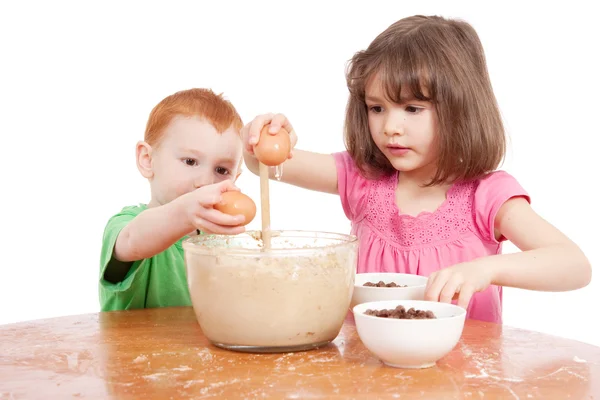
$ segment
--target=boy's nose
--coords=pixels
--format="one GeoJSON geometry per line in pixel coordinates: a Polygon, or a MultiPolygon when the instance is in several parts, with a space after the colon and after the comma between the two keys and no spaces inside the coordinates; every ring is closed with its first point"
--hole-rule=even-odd
{"type": "Polygon", "coordinates": [[[201,172],[197,174],[194,180],[194,184],[195,188],[199,188],[204,186],[209,185],[214,183],[214,174],[211,173],[211,171],[201,171],[201,172]]]}

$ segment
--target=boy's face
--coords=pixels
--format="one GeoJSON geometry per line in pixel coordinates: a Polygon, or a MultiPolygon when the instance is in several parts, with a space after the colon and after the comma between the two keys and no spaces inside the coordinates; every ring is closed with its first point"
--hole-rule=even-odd
{"type": "Polygon", "coordinates": [[[220,134],[208,121],[197,117],[176,116],[166,128],[160,143],[151,150],[151,172],[150,181],[152,198],[149,207],[166,204],[180,196],[203,186],[229,179],[235,181],[238,176],[242,154],[242,142],[238,132],[232,126],[220,134]]]}

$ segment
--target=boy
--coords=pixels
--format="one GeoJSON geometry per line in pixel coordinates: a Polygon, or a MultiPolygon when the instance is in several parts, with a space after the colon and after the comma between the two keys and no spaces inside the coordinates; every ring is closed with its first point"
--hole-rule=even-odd
{"type": "Polygon", "coordinates": [[[191,302],[187,284],[182,241],[186,236],[198,233],[236,234],[243,232],[243,215],[232,216],[221,213],[212,207],[219,202],[223,191],[238,190],[233,184],[239,175],[242,161],[242,144],[240,133],[243,124],[239,115],[231,103],[207,89],[192,89],[178,92],[162,100],[151,112],[147,123],[144,140],[136,144],[137,167],[144,178],[149,179],[151,196],[149,203],[125,207],[108,221],[104,233],[100,264],[99,298],[102,311],[173,306],[190,306],[191,302]]]}

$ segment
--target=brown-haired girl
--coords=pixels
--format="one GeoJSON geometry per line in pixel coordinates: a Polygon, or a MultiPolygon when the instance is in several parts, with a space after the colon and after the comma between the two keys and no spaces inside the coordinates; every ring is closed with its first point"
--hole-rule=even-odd
{"type": "MultiPolygon", "coordinates": [[[[343,208],[360,242],[357,272],[401,272],[429,276],[425,299],[447,302],[454,300],[467,309],[469,318],[495,322],[502,322],[502,286],[548,291],[573,290],[587,285],[591,278],[591,266],[579,247],[532,209],[529,195],[509,173],[496,170],[505,155],[505,132],[488,74],[483,48],[475,30],[466,22],[434,16],[413,16],[397,21],[375,38],[368,48],[355,54],[347,71],[349,94],[345,125],[346,151],[330,155],[294,150],[292,158],[285,162],[283,181],[301,187],[340,195],[343,208]],[[523,252],[501,255],[501,242],[512,241],[523,252]]],[[[297,138],[292,126],[283,114],[258,116],[243,129],[246,165],[256,174],[259,166],[252,150],[263,126],[270,124],[269,132],[276,133],[283,127],[290,133],[293,145],[297,138]]]]}

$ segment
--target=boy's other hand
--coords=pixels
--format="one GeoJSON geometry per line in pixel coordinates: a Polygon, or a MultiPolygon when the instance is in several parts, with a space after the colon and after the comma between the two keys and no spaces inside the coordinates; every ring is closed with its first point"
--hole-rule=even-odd
{"type": "Polygon", "coordinates": [[[240,191],[229,179],[218,183],[207,185],[181,196],[176,200],[190,222],[195,228],[200,230],[205,233],[224,234],[238,234],[245,231],[245,227],[241,225],[244,221],[244,216],[240,215],[234,216],[223,213],[212,207],[220,202],[222,193],[229,191],[240,191]]]}

